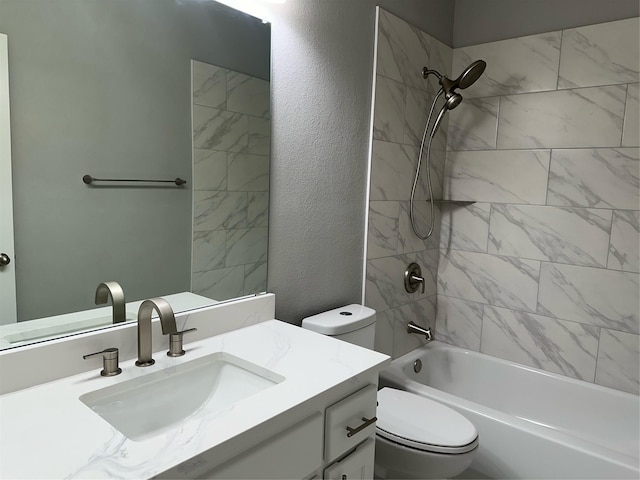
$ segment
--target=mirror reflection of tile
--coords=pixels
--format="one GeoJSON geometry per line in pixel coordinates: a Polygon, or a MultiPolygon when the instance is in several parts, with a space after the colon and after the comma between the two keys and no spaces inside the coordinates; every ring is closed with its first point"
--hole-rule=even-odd
{"type": "Polygon", "coordinates": [[[194,193],[193,225],[192,292],[220,300],[266,291],[268,223],[270,129],[270,83],[265,80],[194,60],[192,66],[194,193]]]}

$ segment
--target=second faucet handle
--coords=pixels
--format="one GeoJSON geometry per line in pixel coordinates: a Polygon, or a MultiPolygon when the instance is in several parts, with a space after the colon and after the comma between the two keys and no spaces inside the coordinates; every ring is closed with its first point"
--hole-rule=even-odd
{"type": "Polygon", "coordinates": [[[186,353],[183,349],[183,334],[193,332],[197,330],[196,328],[191,328],[185,330],[170,334],[170,347],[167,355],[171,357],[176,357],[184,355],[186,353]]]}
{"type": "Polygon", "coordinates": [[[89,354],[83,356],[83,360],[94,356],[101,355],[103,356],[103,370],[99,373],[103,376],[114,376],[120,374],[122,371],[118,364],[119,362],[119,352],[118,348],[108,348],[102,351],[89,354]]]}

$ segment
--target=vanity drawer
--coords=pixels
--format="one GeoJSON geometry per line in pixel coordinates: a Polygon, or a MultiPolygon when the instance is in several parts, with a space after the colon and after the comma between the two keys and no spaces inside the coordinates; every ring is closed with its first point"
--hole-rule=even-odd
{"type": "Polygon", "coordinates": [[[353,448],[375,433],[376,408],[377,388],[373,385],[369,385],[326,409],[325,416],[325,447],[324,452],[326,461],[331,461],[353,448]]]}

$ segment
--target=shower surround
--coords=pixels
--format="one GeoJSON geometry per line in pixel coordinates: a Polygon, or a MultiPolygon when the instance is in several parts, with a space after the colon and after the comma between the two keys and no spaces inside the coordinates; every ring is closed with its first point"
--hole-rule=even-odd
{"type": "Polygon", "coordinates": [[[450,206],[442,216],[436,332],[439,339],[483,353],[637,394],[639,355],[639,170],[638,141],[639,21],[635,18],[454,49],[452,71],[458,71],[474,58],[483,58],[489,63],[484,76],[465,92],[465,102],[450,115],[444,198],[476,200],[471,206],[450,206]]]}
{"type": "Polygon", "coordinates": [[[377,348],[396,357],[418,346],[421,340],[404,332],[409,319],[434,327],[439,340],[530,366],[638,394],[639,294],[639,225],[638,18],[511,39],[452,50],[381,9],[379,22],[368,242],[366,304],[379,311],[377,348]],[[447,136],[442,127],[434,154],[435,198],[476,201],[474,204],[439,204],[440,228],[428,242],[418,242],[408,227],[408,197],[422,128],[435,85],[426,83],[417,73],[425,65],[455,76],[475,59],[484,59],[488,65],[483,77],[463,92],[464,102],[450,114],[447,136]],[[402,291],[402,273],[411,258],[427,270],[427,292],[422,298],[402,291]]]}

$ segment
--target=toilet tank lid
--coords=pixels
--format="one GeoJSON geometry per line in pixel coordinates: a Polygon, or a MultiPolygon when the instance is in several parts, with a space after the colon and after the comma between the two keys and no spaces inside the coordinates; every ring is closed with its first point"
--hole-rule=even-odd
{"type": "Polygon", "coordinates": [[[338,335],[354,331],[369,326],[375,322],[375,310],[365,306],[356,304],[349,305],[304,318],[302,322],[302,327],[325,335],[338,335]]]}

